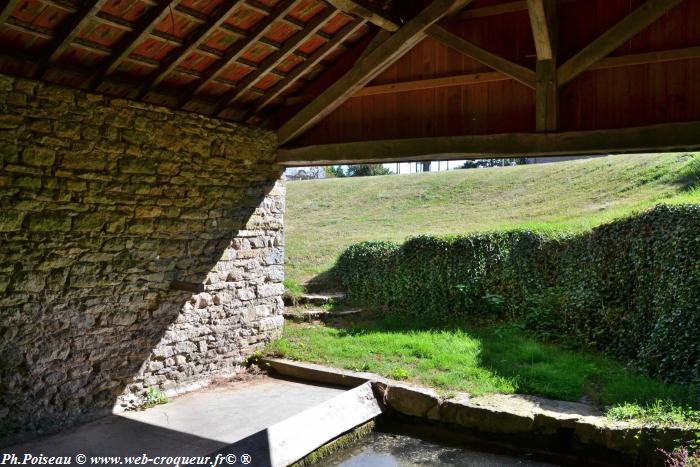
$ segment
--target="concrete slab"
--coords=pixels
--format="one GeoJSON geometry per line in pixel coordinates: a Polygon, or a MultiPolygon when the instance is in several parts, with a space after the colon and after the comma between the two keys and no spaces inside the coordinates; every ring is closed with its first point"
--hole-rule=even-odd
{"type": "Polygon", "coordinates": [[[150,457],[157,456],[197,456],[206,455],[252,435],[343,393],[343,389],[270,378],[262,378],[257,380],[227,384],[206,389],[175,398],[170,403],[139,412],[124,412],[51,436],[29,442],[0,449],[1,453],[16,453],[21,457],[28,453],[37,455],[41,453],[47,456],[74,456],[79,453],[87,455],[117,456],[146,454],[150,457]]]}
{"type": "Polygon", "coordinates": [[[373,420],[384,412],[384,407],[375,397],[372,385],[368,382],[272,426],[245,439],[231,445],[211,457],[226,457],[230,454],[240,457],[244,452],[252,457],[257,467],[285,467],[298,461],[340,436],[373,420]]]}

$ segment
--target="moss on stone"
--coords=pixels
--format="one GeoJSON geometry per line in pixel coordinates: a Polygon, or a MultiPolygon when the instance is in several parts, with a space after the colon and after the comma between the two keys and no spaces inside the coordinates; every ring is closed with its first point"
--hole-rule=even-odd
{"type": "Polygon", "coordinates": [[[339,437],[314,451],[302,459],[293,464],[292,467],[305,467],[314,465],[331,455],[351,445],[370,434],[374,430],[375,424],[374,420],[367,423],[339,437]]]}

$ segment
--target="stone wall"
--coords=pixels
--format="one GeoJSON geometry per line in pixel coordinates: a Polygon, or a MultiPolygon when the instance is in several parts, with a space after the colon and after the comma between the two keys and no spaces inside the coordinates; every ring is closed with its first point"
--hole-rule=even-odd
{"type": "Polygon", "coordinates": [[[173,393],[201,386],[214,376],[235,374],[245,357],[279,332],[282,323],[283,231],[284,186],[279,181],[282,169],[274,163],[276,139],[272,132],[157,107],[0,75],[0,438],[18,430],[45,431],[111,411],[112,407],[138,404],[150,386],[173,393]],[[172,287],[173,281],[204,286],[200,292],[182,292],[172,287]]]}

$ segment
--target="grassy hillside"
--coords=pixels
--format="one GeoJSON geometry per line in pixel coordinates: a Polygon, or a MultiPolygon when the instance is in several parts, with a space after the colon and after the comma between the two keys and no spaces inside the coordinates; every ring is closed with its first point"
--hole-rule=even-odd
{"type": "Polygon", "coordinates": [[[286,271],[289,282],[304,283],[330,269],[340,253],[350,244],[366,240],[388,240],[401,241],[408,237],[421,234],[460,234],[478,231],[524,227],[544,229],[584,230],[606,221],[664,202],[700,202],[700,188],[691,189],[700,173],[700,157],[680,154],[621,156],[548,164],[486,169],[461,170],[437,173],[295,182],[288,183],[286,222],[286,271]]]}

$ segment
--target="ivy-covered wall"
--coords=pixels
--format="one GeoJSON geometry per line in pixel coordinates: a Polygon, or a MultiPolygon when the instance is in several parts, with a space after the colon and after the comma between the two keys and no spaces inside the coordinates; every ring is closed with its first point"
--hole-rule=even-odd
{"type": "Polygon", "coordinates": [[[661,205],[643,214],[603,225],[585,234],[560,236],[521,231],[446,238],[417,237],[401,245],[390,243],[364,243],[351,246],[340,258],[335,268],[350,300],[363,305],[416,317],[420,316],[442,320],[519,320],[543,337],[601,351],[630,363],[650,374],[675,382],[700,382],[700,205],[668,206],[661,205]]]}

